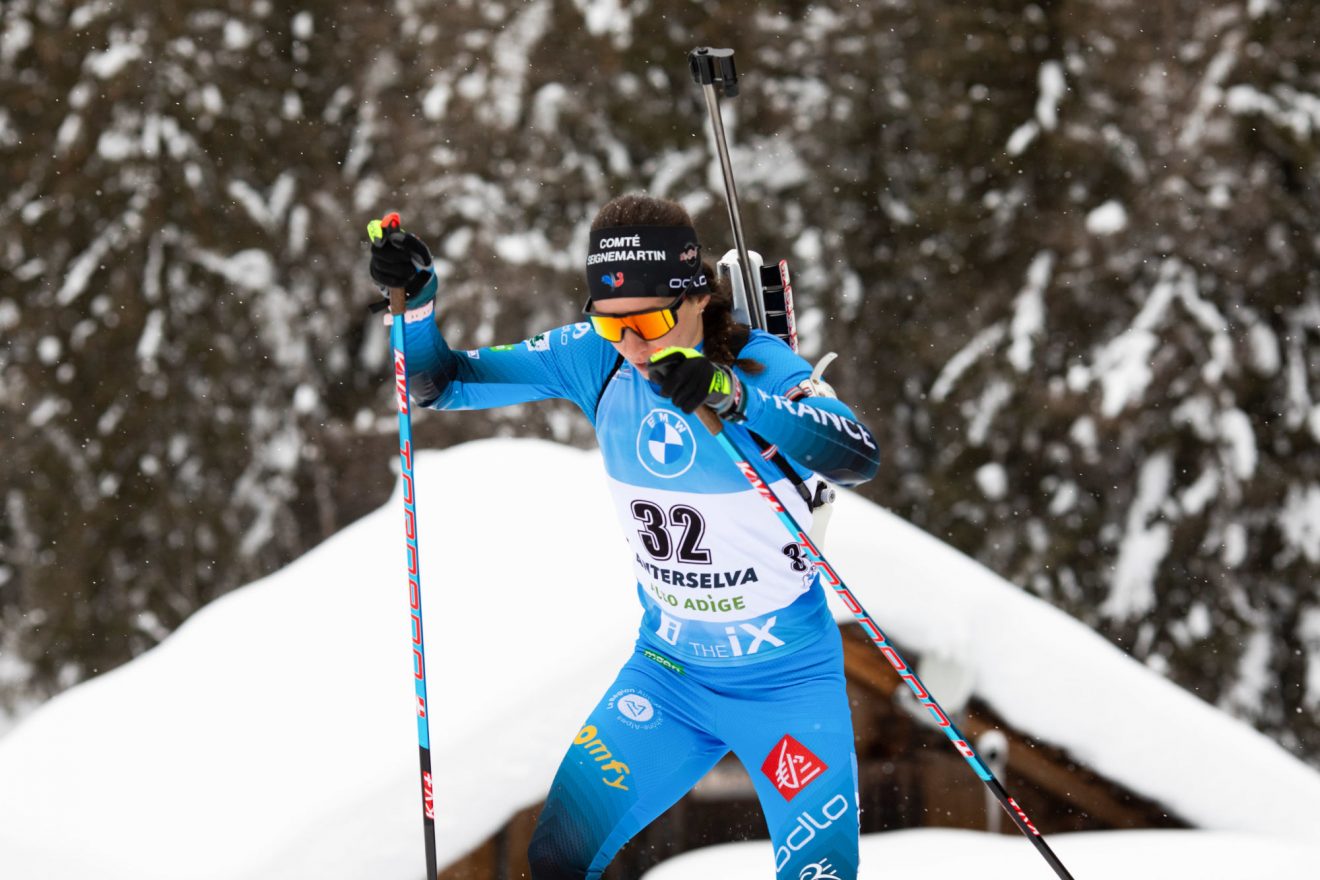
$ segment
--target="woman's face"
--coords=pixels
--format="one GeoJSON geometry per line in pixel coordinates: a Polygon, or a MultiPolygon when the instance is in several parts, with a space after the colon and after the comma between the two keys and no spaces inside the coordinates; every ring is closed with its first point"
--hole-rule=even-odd
{"type": "MultiPolygon", "coordinates": [[[[663,336],[652,340],[644,340],[632,329],[625,327],[621,341],[610,344],[644,377],[648,377],[648,364],[652,355],[665,348],[672,347],[693,348],[703,340],[702,314],[711,296],[707,295],[685,297],[677,310],[675,326],[663,336]]],[[[606,299],[593,303],[592,308],[597,314],[612,315],[628,314],[667,307],[672,299],[660,297],[626,297],[606,299]]]]}

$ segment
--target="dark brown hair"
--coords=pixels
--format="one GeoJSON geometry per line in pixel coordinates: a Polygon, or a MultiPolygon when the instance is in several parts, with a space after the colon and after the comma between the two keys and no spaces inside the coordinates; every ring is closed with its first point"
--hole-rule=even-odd
{"type": "MultiPolygon", "coordinates": [[[[715,362],[735,365],[749,374],[759,373],[764,366],[752,359],[736,359],[735,345],[739,347],[747,340],[748,327],[735,321],[732,312],[733,303],[731,290],[727,282],[718,278],[714,265],[703,257],[702,268],[710,281],[710,299],[702,315],[704,355],[715,362]]],[[[633,193],[617,197],[600,208],[591,226],[592,230],[621,226],[694,226],[686,209],[676,202],[639,193],[633,193]]]]}

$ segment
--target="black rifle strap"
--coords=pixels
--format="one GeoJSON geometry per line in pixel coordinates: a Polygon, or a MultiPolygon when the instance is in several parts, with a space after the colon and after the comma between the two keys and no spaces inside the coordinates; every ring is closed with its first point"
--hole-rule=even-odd
{"type": "Polygon", "coordinates": [[[622,354],[618,354],[616,359],[601,385],[593,409],[593,416],[598,412],[599,406],[607,387],[622,365],[624,361],[622,354]]]}

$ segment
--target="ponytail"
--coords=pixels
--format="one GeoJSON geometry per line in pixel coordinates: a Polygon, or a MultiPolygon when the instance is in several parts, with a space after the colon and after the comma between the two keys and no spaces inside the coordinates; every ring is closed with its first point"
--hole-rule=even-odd
{"type": "Polygon", "coordinates": [[[750,327],[736,321],[733,315],[733,300],[728,281],[717,277],[713,267],[708,261],[703,261],[702,269],[711,280],[710,298],[703,313],[703,344],[705,356],[715,362],[736,367],[751,375],[761,373],[765,367],[758,360],[736,357],[750,335],[750,327]]]}

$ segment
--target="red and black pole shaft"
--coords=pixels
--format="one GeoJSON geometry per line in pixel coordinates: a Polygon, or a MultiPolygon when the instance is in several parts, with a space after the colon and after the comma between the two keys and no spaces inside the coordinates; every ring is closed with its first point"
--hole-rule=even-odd
{"type": "Polygon", "coordinates": [[[807,533],[796,521],[749,456],[743,454],[723,429],[723,422],[708,408],[703,406],[696,410],[700,419],[751,485],[773,511],[818,573],[822,584],[832,589],[923,707],[929,712],[937,726],[996,798],[1018,828],[1046,861],[1061,880],[1073,880],[1072,876],[1019,805],[1007,792],[922,682],[916,673],[886,636],[807,533]]]}

